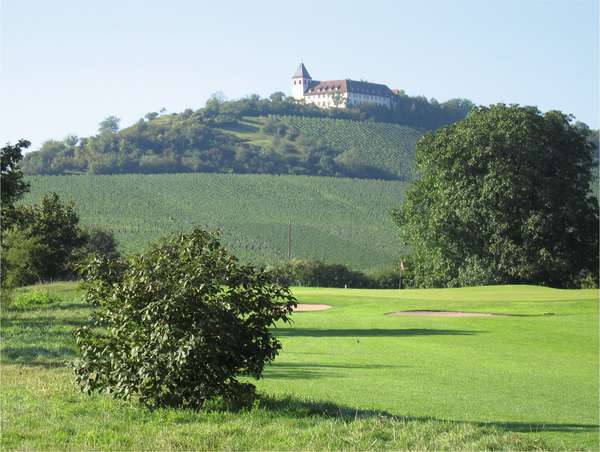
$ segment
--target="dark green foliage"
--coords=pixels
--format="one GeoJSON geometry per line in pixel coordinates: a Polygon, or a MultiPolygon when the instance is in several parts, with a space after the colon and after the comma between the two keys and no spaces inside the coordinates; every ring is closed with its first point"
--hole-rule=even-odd
{"type": "Polygon", "coordinates": [[[4,274],[2,282],[11,287],[59,279],[68,279],[76,276],[78,266],[92,254],[110,258],[120,257],[113,232],[96,227],[91,227],[84,231],[80,227],[74,203],[63,204],[56,193],[51,192],[44,195],[38,204],[20,205],[14,211],[14,223],[3,230],[3,249],[2,258],[4,274]]]}
{"type": "MultiPolygon", "coordinates": [[[[368,273],[367,276],[372,282],[371,288],[392,289],[397,289],[399,286],[399,281],[400,273],[397,264],[395,267],[376,270],[368,273]]],[[[412,264],[408,263],[407,260],[404,260],[405,270],[402,276],[402,288],[409,288],[413,287],[412,264]]]]}
{"type": "Polygon", "coordinates": [[[13,146],[6,144],[1,150],[1,168],[0,181],[1,203],[3,227],[6,227],[6,222],[11,220],[11,215],[14,203],[24,195],[28,191],[29,186],[23,179],[23,174],[19,166],[23,156],[22,151],[30,146],[30,142],[26,140],[20,140],[13,146]]]}
{"type": "Polygon", "coordinates": [[[76,340],[82,354],[75,366],[76,379],[84,392],[105,391],[118,398],[137,397],[144,404],[151,407],[166,406],[201,408],[205,401],[220,397],[232,403],[241,402],[252,396],[254,388],[251,384],[238,382],[238,377],[245,374],[259,379],[266,364],[274,359],[281,347],[280,342],[268,330],[277,321],[288,321],[295,301],[287,288],[271,282],[269,274],[238,263],[237,259],[223,249],[216,235],[195,228],[191,233],[155,243],[148,251],[125,260],[113,260],[97,257],[87,265],[84,275],[87,301],[96,307],[91,327],[83,327],[76,331],[76,340]]]}
{"type": "Polygon", "coordinates": [[[598,267],[598,200],[589,193],[593,160],[593,148],[584,129],[572,125],[570,117],[556,111],[543,114],[533,107],[497,105],[477,108],[463,121],[426,136],[417,144],[417,168],[421,177],[408,192],[405,203],[395,214],[402,239],[413,248],[415,283],[422,287],[457,286],[488,284],[531,283],[562,287],[576,286],[579,280],[589,274],[597,281],[598,267]]]}
{"type": "Polygon", "coordinates": [[[429,100],[423,96],[409,96],[402,92],[393,98],[392,108],[388,108],[371,104],[362,105],[357,108],[358,114],[358,119],[363,120],[368,119],[383,122],[400,124],[427,130],[434,130],[461,120],[465,117],[475,105],[468,99],[452,99],[440,104],[433,99],[429,100]]]}
{"type": "MultiPolygon", "coordinates": [[[[23,174],[19,166],[20,162],[23,158],[22,151],[30,146],[30,142],[26,140],[19,140],[17,144],[13,146],[6,144],[0,151],[1,168],[0,177],[0,190],[1,194],[0,205],[0,220],[2,227],[1,233],[0,260],[0,284],[5,301],[10,298],[10,289],[14,286],[15,274],[15,270],[11,268],[7,259],[8,241],[6,235],[7,232],[15,220],[15,211],[14,204],[18,200],[29,190],[29,184],[23,180],[23,174]],[[11,277],[7,274],[12,271],[11,277]]],[[[28,250],[22,257],[30,256],[30,251],[38,245],[31,243],[26,243],[20,238],[12,236],[10,240],[19,242],[24,247],[28,250]]],[[[22,267],[24,264],[17,259],[16,264],[22,267]]]]}
{"type": "Polygon", "coordinates": [[[290,285],[314,287],[359,288],[398,288],[398,271],[390,270],[384,270],[368,275],[359,271],[352,270],[342,264],[336,264],[319,261],[294,259],[268,268],[275,281],[290,285]]]}
{"type": "Polygon", "coordinates": [[[123,131],[105,130],[96,136],[81,140],[77,146],[70,146],[63,142],[50,141],[45,143],[38,152],[31,153],[23,163],[24,170],[29,173],[48,174],[59,174],[69,172],[87,172],[93,174],[126,173],[187,172],[213,172],[231,166],[235,149],[240,143],[238,139],[203,124],[197,118],[173,115],[147,121],[141,121],[123,131]]]}
{"type": "Polygon", "coordinates": [[[63,204],[56,193],[49,193],[44,196],[39,204],[18,207],[16,228],[20,229],[25,236],[31,239],[38,238],[43,248],[38,249],[36,257],[41,263],[42,272],[38,277],[43,280],[51,280],[69,277],[73,272],[78,250],[86,242],[79,227],[79,219],[74,207],[74,203],[63,204]]]}
{"type": "Polygon", "coordinates": [[[3,288],[11,288],[42,281],[45,274],[44,261],[44,256],[48,254],[48,248],[43,241],[42,237],[36,235],[32,235],[30,230],[13,226],[7,230],[3,230],[2,257],[3,277],[3,288]]]}
{"type": "Polygon", "coordinates": [[[118,132],[119,128],[120,119],[114,116],[109,116],[100,122],[98,132],[99,130],[99,134],[113,134],[118,132]]]}
{"type": "Polygon", "coordinates": [[[79,254],[84,258],[93,255],[97,255],[103,257],[113,259],[119,258],[120,254],[117,248],[117,242],[112,231],[100,228],[92,225],[82,232],[84,242],[79,254]]]}
{"type": "Polygon", "coordinates": [[[79,264],[94,255],[110,258],[120,257],[113,232],[92,226],[84,231],[80,228],[79,217],[75,211],[74,203],[63,204],[56,193],[50,192],[43,196],[39,204],[23,205],[16,208],[14,214],[15,219],[14,224],[3,230],[3,252],[2,256],[4,273],[3,281],[11,287],[59,279],[68,279],[76,276],[79,264]]]}

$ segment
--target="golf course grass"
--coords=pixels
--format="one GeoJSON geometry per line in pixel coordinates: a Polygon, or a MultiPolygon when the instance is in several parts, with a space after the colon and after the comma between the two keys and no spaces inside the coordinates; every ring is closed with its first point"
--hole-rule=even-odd
{"type": "Polygon", "coordinates": [[[328,310],[294,313],[292,325],[278,325],[274,332],[283,342],[283,351],[256,384],[261,396],[253,408],[233,413],[216,407],[202,412],[168,409],[150,411],[132,402],[115,401],[104,395],[83,396],[74,385],[71,370],[64,365],[77,355],[71,331],[86,321],[91,309],[81,301],[81,292],[75,284],[62,283],[45,286],[56,299],[49,305],[2,308],[2,449],[90,450],[105,449],[187,450],[194,449],[343,449],[347,450],[416,449],[484,450],[579,449],[598,450],[598,290],[561,290],[528,286],[496,286],[460,289],[410,290],[373,290],[294,288],[299,302],[331,305],[328,310]],[[504,314],[486,317],[392,316],[385,314],[410,310],[437,310],[504,314]]]}

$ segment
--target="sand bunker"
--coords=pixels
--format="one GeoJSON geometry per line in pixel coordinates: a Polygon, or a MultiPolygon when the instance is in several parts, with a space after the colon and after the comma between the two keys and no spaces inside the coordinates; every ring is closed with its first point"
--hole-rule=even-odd
{"type": "Polygon", "coordinates": [[[294,308],[294,312],[303,312],[316,311],[325,310],[331,308],[332,306],[324,304],[299,304],[294,308]]]}
{"type": "Polygon", "coordinates": [[[501,316],[500,314],[468,312],[452,311],[423,310],[422,310],[415,310],[411,311],[399,311],[387,314],[391,316],[421,316],[444,317],[488,317],[501,316]]]}

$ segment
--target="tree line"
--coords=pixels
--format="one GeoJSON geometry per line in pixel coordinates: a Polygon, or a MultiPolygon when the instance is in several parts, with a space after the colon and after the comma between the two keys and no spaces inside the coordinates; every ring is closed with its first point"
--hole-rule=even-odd
{"type": "Polygon", "coordinates": [[[225,101],[223,96],[214,95],[209,99],[204,108],[200,110],[206,119],[215,123],[223,123],[237,121],[243,116],[288,115],[293,115],[358,120],[362,121],[369,120],[407,125],[424,130],[434,130],[463,119],[475,105],[468,99],[457,98],[441,103],[434,99],[428,99],[424,96],[409,96],[402,90],[393,96],[391,108],[368,103],[342,108],[323,109],[311,104],[306,104],[286,95],[282,92],[275,92],[267,98],[262,98],[256,94],[237,100],[225,101]]]}
{"type": "MultiPolygon", "coordinates": [[[[368,273],[350,269],[345,265],[337,263],[330,263],[317,260],[293,259],[288,261],[277,263],[266,268],[276,282],[292,286],[317,287],[346,288],[398,289],[399,285],[399,269],[392,268],[382,269],[368,273]]],[[[411,275],[408,271],[403,277],[403,286],[411,286],[411,275]]]]}
{"type": "Polygon", "coordinates": [[[102,121],[97,135],[86,138],[70,136],[61,141],[51,140],[44,143],[39,151],[27,154],[22,164],[23,170],[29,174],[57,174],[80,173],[97,174],[150,173],[182,173],[197,172],[312,175],[394,179],[399,177],[383,169],[338,158],[345,150],[318,139],[307,137],[300,131],[274,118],[268,118],[261,132],[272,137],[269,144],[262,146],[250,144],[232,134],[224,132],[217,127],[212,119],[206,117],[203,113],[187,111],[181,114],[162,115],[147,115],[132,126],[119,131],[117,118],[109,117],[102,121]]]}

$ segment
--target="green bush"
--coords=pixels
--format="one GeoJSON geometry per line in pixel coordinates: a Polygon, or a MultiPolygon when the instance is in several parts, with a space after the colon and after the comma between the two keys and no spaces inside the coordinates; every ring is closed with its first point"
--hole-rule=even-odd
{"type": "Polygon", "coordinates": [[[191,233],[158,242],[143,254],[134,255],[126,260],[96,257],[84,268],[84,286],[87,290],[86,300],[96,307],[91,324],[76,330],[76,341],[82,356],[75,364],[76,380],[84,392],[104,391],[124,400],[134,397],[149,407],[168,406],[199,408],[207,401],[221,398],[230,403],[250,403],[255,386],[236,380],[241,374],[260,378],[265,364],[273,360],[282,346],[268,329],[277,321],[288,321],[295,302],[287,287],[271,282],[271,274],[239,263],[236,258],[224,250],[215,234],[195,229],[191,233]]]}
{"type": "Polygon", "coordinates": [[[50,295],[49,291],[45,290],[29,290],[24,292],[13,294],[12,305],[16,307],[32,307],[48,305],[56,301],[55,298],[50,295]]]}

